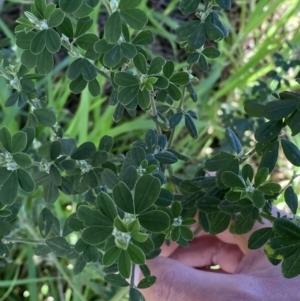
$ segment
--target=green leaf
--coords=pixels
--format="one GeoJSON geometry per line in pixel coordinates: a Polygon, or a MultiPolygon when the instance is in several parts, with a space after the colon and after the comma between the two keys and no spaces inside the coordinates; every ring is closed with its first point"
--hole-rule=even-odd
{"type": "MultiPolygon", "coordinates": [[[[11,226],[10,223],[6,222],[7,221],[0,220],[0,237],[6,236],[10,234],[11,230],[11,226]]],[[[1,253],[1,257],[3,257],[3,253],[1,253]]],[[[1,244],[0,247],[0,249],[2,252],[1,248],[1,244]]],[[[1,241],[0,243],[2,243],[1,241]]]]}
{"type": "MultiPolygon", "coordinates": [[[[36,66],[37,58],[38,57],[29,50],[25,50],[22,54],[21,56],[21,60],[22,64],[26,66],[29,70],[30,69],[36,66]]],[[[13,93],[16,94],[15,96],[19,94],[17,92],[13,93]]],[[[16,98],[15,101],[13,104],[18,100],[16,98]]]]}
{"type": "Polygon", "coordinates": [[[275,183],[267,183],[263,185],[258,188],[258,190],[265,194],[270,195],[275,195],[273,194],[277,193],[281,191],[281,186],[279,184],[275,183]]]}
{"type": "Polygon", "coordinates": [[[104,280],[114,286],[119,287],[125,287],[129,286],[129,283],[119,274],[109,274],[104,277],[104,280]]]}
{"type": "Polygon", "coordinates": [[[17,171],[18,177],[18,181],[20,186],[24,191],[29,193],[33,191],[35,187],[34,181],[33,180],[30,174],[26,171],[22,169],[18,169],[17,171]]]}
{"type": "Polygon", "coordinates": [[[221,178],[223,183],[228,187],[233,188],[245,188],[245,184],[241,178],[237,175],[234,173],[230,171],[224,171],[221,178]]]}
{"type": "Polygon", "coordinates": [[[132,41],[133,44],[138,45],[149,45],[153,43],[154,41],[154,36],[152,32],[153,31],[148,30],[144,30],[140,32],[139,32],[132,41]]]}
{"type": "Polygon", "coordinates": [[[204,27],[206,35],[208,38],[214,41],[218,41],[224,38],[224,34],[221,28],[217,26],[217,25],[206,20],[204,24],[204,27]]]}
{"type": "Polygon", "coordinates": [[[53,161],[60,155],[62,151],[62,147],[60,142],[58,141],[53,141],[50,146],[50,159],[53,161]]]}
{"type": "Polygon", "coordinates": [[[168,87],[168,92],[170,97],[175,101],[179,101],[181,99],[182,95],[181,91],[175,84],[171,83],[170,83],[168,87]]]}
{"type": "Polygon", "coordinates": [[[25,49],[29,50],[31,47],[31,42],[37,33],[31,31],[29,32],[21,32],[17,33],[15,37],[16,39],[16,44],[19,48],[24,49],[25,49]]]}
{"type": "Polygon", "coordinates": [[[105,135],[101,138],[99,145],[99,150],[104,150],[102,151],[110,152],[114,144],[114,140],[111,136],[105,135]]]}
{"type": "Polygon", "coordinates": [[[45,207],[41,212],[39,216],[39,220],[38,222],[40,234],[41,234],[43,238],[46,238],[47,236],[50,232],[53,225],[53,215],[51,211],[47,208],[45,207]]]}
{"type": "Polygon", "coordinates": [[[178,162],[178,160],[176,156],[170,152],[168,151],[163,151],[165,152],[160,152],[154,155],[155,159],[157,159],[160,163],[167,164],[173,164],[177,162],[178,162]]]}
{"type": "Polygon", "coordinates": [[[144,149],[142,147],[136,146],[130,150],[130,155],[132,159],[134,164],[138,167],[140,166],[142,161],[146,159],[146,155],[144,149]]]}
{"type": "Polygon", "coordinates": [[[216,0],[216,2],[222,9],[226,10],[230,10],[231,8],[231,0],[216,0]]]}
{"type": "Polygon", "coordinates": [[[100,192],[97,197],[97,205],[101,212],[112,222],[114,221],[117,216],[117,211],[115,205],[113,201],[108,194],[104,193],[105,192],[100,192]]]}
{"type": "Polygon", "coordinates": [[[127,186],[122,182],[120,182],[116,185],[115,185],[112,192],[115,203],[119,208],[128,213],[135,214],[135,211],[133,198],[131,192],[127,186]]]}
{"type": "Polygon", "coordinates": [[[233,131],[229,128],[227,128],[225,132],[225,136],[227,141],[233,150],[238,154],[240,154],[242,152],[242,148],[241,144],[239,140],[233,131]]]}
{"type": "Polygon", "coordinates": [[[289,208],[293,214],[295,214],[297,213],[298,205],[298,197],[294,190],[292,186],[288,186],[290,187],[287,187],[284,193],[284,199],[289,208]]]}
{"type": "Polygon", "coordinates": [[[115,173],[111,170],[106,168],[101,174],[101,179],[105,186],[106,185],[109,189],[113,189],[115,185],[117,185],[119,182],[119,180],[115,173]]]}
{"type": "Polygon", "coordinates": [[[269,227],[266,227],[258,230],[252,233],[248,241],[248,248],[253,250],[256,249],[260,248],[267,243],[273,232],[273,228],[269,227]]]}
{"type": "Polygon", "coordinates": [[[193,49],[200,49],[204,44],[206,40],[204,24],[200,23],[197,24],[197,25],[190,34],[188,41],[188,45],[193,49]]]}
{"type": "Polygon", "coordinates": [[[134,9],[127,10],[123,10],[121,11],[121,15],[124,19],[127,24],[132,28],[136,30],[142,30],[147,23],[148,21],[147,15],[141,10],[140,9],[132,8],[134,9]]]}
{"type": "Polygon", "coordinates": [[[56,27],[60,25],[64,20],[65,15],[63,11],[60,9],[55,9],[51,15],[50,18],[48,22],[48,26],[51,27],[56,27]]]}
{"type": "Polygon", "coordinates": [[[11,134],[8,128],[4,126],[0,130],[0,141],[3,147],[9,152],[13,151],[12,150],[12,139],[11,134]]]}
{"type": "Polygon", "coordinates": [[[34,3],[36,9],[40,14],[43,18],[45,13],[46,8],[46,4],[45,0],[35,0],[34,3]]]}
{"type": "Polygon", "coordinates": [[[231,161],[235,159],[236,158],[232,155],[228,153],[224,152],[220,152],[220,153],[216,155],[212,158],[205,161],[205,168],[209,171],[216,171],[222,168],[226,163],[231,161]]]}
{"type": "Polygon", "coordinates": [[[56,256],[62,257],[68,255],[71,249],[70,250],[70,246],[64,237],[55,237],[53,238],[47,239],[45,242],[51,250],[51,251],[55,253],[56,256]]]}
{"type": "Polygon", "coordinates": [[[142,175],[144,176],[140,177],[136,184],[134,196],[134,199],[135,213],[138,214],[146,210],[153,205],[156,201],[160,193],[160,190],[161,186],[160,181],[156,178],[150,175],[142,175]]]}
{"type": "Polygon", "coordinates": [[[135,8],[141,4],[142,0],[120,0],[119,5],[119,9],[122,10],[127,9],[131,9],[135,8]]]}
{"type": "Polygon", "coordinates": [[[49,171],[50,179],[55,186],[61,186],[62,182],[62,178],[60,173],[58,169],[56,168],[54,164],[52,164],[50,168],[50,173],[49,171]]]}
{"type": "Polygon", "coordinates": [[[147,63],[146,59],[142,53],[138,53],[134,58],[133,61],[134,65],[138,70],[139,71],[143,74],[146,74],[147,72],[147,63]]]}
{"type": "Polygon", "coordinates": [[[102,261],[104,266],[110,266],[115,262],[118,260],[119,256],[121,253],[122,249],[121,249],[114,245],[110,248],[104,253],[103,259],[102,261]]]}
{"type": "Polygon", "coordinates": [[[122,24],[120,14],[118,11],[115,11],[109,16],[105,24],[104,29],[104,33],[107,43],[111,44],[115,44],[118,42],[122,32],[122,24]]]}
{"type": "Polygon", "coordinates": [[[80,93],[85,89],[87,85],[87,81],[83,79],[82,75],[79,75],[75,80],[70,83],[69,87],[71,91],[75,94],[79,94],[80,93]]]}
{"type": "Polygon", "coordinates": [[[118,44],[116,45],[105,53],[103,59],[104,64],[108,66],[109,67],[115,67],[121,60],[121,46],[118,44]]]}
{"type": "Polygon", "coordinates": [[[188,131],[192,138],[197,139],[198,137],[198,132],[195,124],[193,119],[189,114],[185,114],[185,125],[188,131]]]}
{"type": "Polygon", "coordinates": [[[178,227],[180,228],[180,232],[182,237],[183,238],[188,241],[191,241],[194,237],[193,231],[189,229],[190,228],[183,226],[178,227]]]}
{"type": "Polygon", "coordinates": [[[265,182],[269,174],[269,172],[268,168],[262,167],[264,168],[260,168],[257,172],[255,176],[255,181],[254,179],[255,187],[261,186],[260,185],[264,182],[265,182]]]}
{"type": "Polygon", "coordinates": [[[90,226],[92,227],[85,228],[83,231],[81,235],[84,242],[90,245],[97,245],[102,243],[106,241],[112,233],[113,229],[113,227],[101,226],[90,226]]]}
{"type": "Polygon", "coordinates": [[[276,165],[277,159],[278,159],[279,143],[277,140],[275,143],[273,143],[265,150],[260,163],[258,169],[265,167],[268,168],[270,174],[272,172],[276,165]]]}
{"type": "Polygon", "coordinates": [[[141,293],[136,289],[134,288],[130,288],[129,293],[129,295],[130,301],[145,301],[145,299],[141,293]]]}
{"type": "Polygon", "coordinates": [[[131,259],[127,250],[122,250],[119,256],[118,261],[118,269],[120,274],[125,278],[129,278],[131,273],[131,259]]]}
{"type": "Polygon", "coordinates": [[[55,53],[58,52],[61,46],[61,41],[60,37],[58,33],[52,29],[48,29],[46,32],[46,46],[47,50],[51,53],[55,53]]]}
{"type": "Polygon", "coordinates": [[[93,20],[89,17],[84,17],[86,18],[80,18],[77,23],[76,26],[75,36],[78,37],[84,34],[90,29],[93,24],[93,20]]]}
{"type": "Polygon", "coordinates": [[[58,187],[54,185],[51,181],[47,181],[47,182],[43,184],[43,188],[44,192],[43,195],[46,202],[51,203],[55,202],[57,200],[59,191],[58,192],[58,187]]]}
{"type": "Polygon", "coordinates": [[[48,74],[52,71],[54,64],[53,56],[46,48],[38,55],[36,64],[37,70],[39,74],[48,74]]]}
{"type": "Polygon", "coordinates": [[[255,139],[259,142],[265,143],[270,141],[277,137],[280,133],[282,129],[283,125],[282,120],[277,120],[279,121],[270,121],[263,124],[259,126],[255,132],[255,139]]]}
{"type": "Polygon", "coordinates": [[[148,288],[152,286],[156,281],[156,276],[150,276],[149,274],[149,276],[143,279],[138,283],[137,288],[142,289],[148,288]]]}
{"type": "Polygon", "coordinates": [[[91,142],[86,142],[82,144],[79,147],[74,150],[70,156],[72,159],[79,160],[85,160],[93,157],[96,152],[96,148],[94,144],[91,142]]]}
{"type": "Polygon", "coordinates": [[[42,52],[46,46],[46,40],[47,30],[43,30],[39,32],[32,38],[30,46],[30,49],[33,54],[38,54],[42,52]]]}
{"type": "Polygon", "coordinates": [[[159,195],[157,199],[155,204],[158,206],[166,206],[166,207],[171,205],[174,198],[174,196],[172,192],[162,187],[159,195]]]}
{"type": "Polygon", "coordinates": [[[161,232],[167,229],[170,225],[170,218],[168,214],[162,211],[156,210],[154,211],[150,211],[139,215],[139,221],[142,227],[151,232],[161,232]]]}
{"type": "Polygon", "coordinates": [[[70,14],[74,12],[79,9],[82,4],[83,0],[71,0],[73,1],[65,0],[59,0],[59,7],[66,13],[70,14]]]}
{"type": "Polygon", "coordinates": [[[69,65],[67,72],[67,77],[72,80],[75,80],[81,73],[82,66],[83,60],[82,58],[79,58],[75,60],[69,65]]]}
{"type": "Polygon", "coordinates": [[[133,75],[127,72],[117,72],[114,77],[114,81],[118,86],[125,87],[132,86],[140,84],[139,83],[138,79],[133,75]]]}
{"type": "Polygon", "coordinates": [[[151,105],[150,94],[148,90],[147,89],[143,89],[138,91],[138,103],[141,108],[146,111],[147,109],[148,111],[151,105]]]}
{"type": "Polygon", "coordinates": [[[56,122],[56,117],[52,110],[47,108],[43,108],[41,109],[37,109],[33,112],[38,121],[43,125],[48,127],[52,127],[56,122]]]}
{"type": "Polygon", "coordinates": [[[84,268],[86,265],[86,263],[83,257],[83,255],[80,255],[75,264],[74,267],[73,271],[74,275],[76,275],[82,272],[84,268]]]}
{"type": "Polygon", "coordinates": [[[289,161],[294,165],[296,166],[300,166],[300,151],[298,147],[296,145],[289,141],[284,139],[281,139],[281,144],[284,154],[289,161]]]}
{"type": "Polygon", "coordinates": [[[181,85],[185,85],[189,83],[189,74],[187,72],[181,71],[182,72],[178,72],[175,74],[170,78],[170,82],[174,83],[175,84],[181,85]]]}
{"type": "Polygon", "coordinates": [[[0,202],[6,205],[8,205],[13,204],[16,198],[18,189],[18,182],[17,171],[13,171],[7,178],[3,185],[2,186],[0,192],[0,202]]]}
{"type": "Polygon", "coordinates": [[[159,56],[156,56],[151,62],[148,71],[148,75],[152,75],[155,74],[160,73],[163,67],[166,62],[166,61],[163,57],[159,56]]]}
{"type": "Polygon", "coordinates": [[[137,51],[135,46],[129,43],[122,43],[121,46],[121,51],[124,57],[126,57],[128,59],[132,59],[137,55],[137,51]]]}
{"type": "Polygon", "coordinates": [[[202,54],[209,58],[213,59],[218,58],[221,54],[221,53],[217,48],[213,47],[209,47],[205,48],[202,52],[202,54]]]}
{"type": "Polygon", "coordinates": [[[172,75],[174,71],[175,67],[175,65],[173,61],[168,60],[163,67],[163,73],[166,78],[170,78],[172,75]]]}
{"type": "Polygon", "coordinates": [[[135,98],[136,98],[139,91],[139,86],[137,85],[133,85],[135,86],[131,86],[123,88],[118,92],[118,100],[122,105],[126,106],[133,102],[135,98]]]}
{"type": "Polygon", "coordinates": [[[183,14],[190,14],[196,11],[196,10],[200,4],[200,0],[181,0],[179,6],[179,8],[183,14]]]}
{"type": "Polygon", "coordinates": [[[207,72],[209,69],[208,63],[206,59],[203,55],[200,55],[198,63],[199,63],[199,66],[202,71],[207,72]]]}
{"type": "Polygon", "coordinates": [[[62,23],[56,28],[59,33],[63,34],[69,38],[73,38],[74,34],[74,30],[72,22],[69,17],[65,16],[65,17],[62,23]]]}
{"type": "Polygon", "coordinates": [[[197,209],[201,211],[203,211],[207,213],[217,213],[220,211],[219,206],[221,201],[218,198],[210,196],[204,196],[197,200],[196,205],[197,209]]]}
{"type": "Polygon", "coordinates": [[[87,226],[99,226],[112,227],[112,223],[110,219],[105,216],[100,212],[97,210],[93,209],[90,207],[85,205],[81,205],[77,209],[76,213],[79,219],[83,221],[86,227],[87,226]]]}
{"type": "Polygon", "coordinates": [[[244,107],[245,112],[249,115],[253,117],[263,117],[264,115],[264,110],[265,106],[262,104],[255,101],[246,101],[244,107]]]}
{"type": "Polygon", "coordinates": [[[242,176],[245,182],[246,180],[247,182],[247,178],[251,183],[254,175],[254,172],[252,166],[249,164],[245,164],[242,169],[242,176]]]}
{"type": "Polygon", "coordinates": [[[284,217],[283,218],[279,218],[274,221],[273,223],[273,227],[275,234],[282,237],[292,239],[298,239],[299,241],[300,235],[300,227],[292,221],[284,217]]]}
{"type": "Polygon", "coordinates": [[[127,251],[129,255],[132,262],[138,264],[145,264],[145,256],[142,250],[137,246],[133,244],[129,244],[127,251]]]}
{"type": "Polygon", "coordinates": [[[20,152],[24,150],[27,144],[27,136],[25,132],[21,131],[17,132],[12,136],[12,144],[11,149],[12,147],[12,153],[16,153],[20,152]]]}
{"type": "Polygon", "coordinates": [[[86,59],[83,59],[82,64],[82,75],[85,81],[90,81],[94,80],[97,76],[97,72],[96,68],[91,62],[86,59]]]}
{"type": "Polygon", "coordinates": [[[95,167],[99,166],[105,163],[106,162],[107,162],[108,157],[108,153],[105,151],[97,151],[94,155],[92,161],[92,166],[95,167]]]}
{"type": "Polygon", "coordinates": [[[78,38],[76,40],[77,44],[83,49],[86,50],[93,49],[94,44],[100,39],[96,36],[97,35],[91,33],[87,33],[87,34],[82,35],[78,38]]]}
{"type": "Polygon", "coordinates": [[[256,207],[260,209],[264,207],[266,202],[266,201],[263,195],[260,191],[256,190],[255,190],[252,197],[255,208],[256,207]]]}
{"type": "Polygon", "coordinates": [[[275,121],[286,117],[296,110],[299,103],[299,100],[293,99],[288,99],[290,100],[284,99],[286,100],[271,101],[266,104],[264,109],[265,113],[264,115],[267,119],[275,121]]]}
{"type": "Polygon", "coordinates": [[[246,216],[240,215],[236,218],[236,219],[234,224],[232,225],[231,230],[234,234],[240,234],[238,235],[244,234],[248,232],[253,228],[255,221],[252,216],[251,211],[248,211],[251,213],[246,216]]]}
{"type": "Polygon", "coordinates": [[[88,263],[91,262],[95,263],[98,262],[99,258],[99,253],[98,249],[94,246],[87,246],[83,252],[83,256],[84,260],[88,263]]]}
{"type": "Polygon", "coordinates": [[[300,111],[298,110],[294,112],[286,119],[287,126],[288,125],[289,126],[292,132],[292,136],[294,136],[300,132],[300,111]]]}
{"type": "Polygon", "coordinates": [[[210,225],[209,230],[210,234],[214,235],[222,232],[226,230],[228,227],[230,223],[231,217],[229,214],[223,212],[219,212],[217,213],[211,214],[209,218],[210,220],[210,225]]]}

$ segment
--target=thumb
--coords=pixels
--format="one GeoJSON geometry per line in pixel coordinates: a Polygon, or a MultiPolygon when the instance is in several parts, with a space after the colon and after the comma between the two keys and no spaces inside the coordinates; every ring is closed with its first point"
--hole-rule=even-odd
{"type": "Polygon", "coordinates": [[[173,259],[163,257],[159,257],[149,261],[147,263],[153,275],[157,275],[157,282],[151,287],[142,291],[146,301],[200,301],[213,301],[220,300],[220,296],[224,300],[235,300],[252,301],[256,299],[253,290],[253,280],[251,276],[245,275],[238,275],[224,274],[212,272],[201,271],[187,266],[173,259]]]}

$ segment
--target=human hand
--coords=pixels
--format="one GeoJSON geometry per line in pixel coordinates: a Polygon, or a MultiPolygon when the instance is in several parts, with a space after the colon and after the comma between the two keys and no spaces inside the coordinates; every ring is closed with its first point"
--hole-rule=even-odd
{"type": "MultiPolygon", "coordinates": [[[[142,291],[146,301],[252,301],[256,300],[269,301],[283,301],[287,300],[292,301],[300,301],[300,296],[299,283],[300,277],[289,279],[285,279],[282,275],[280,265],[274,266],[269,262],[262,248],[257,250],[251,251],[247,250],[247,244],[250,233],[238,236],[231,234],[228,230],[216,236],[202,234],[194,239],[188,248],[177,247],[175,243],[168,247],[163,245],[162,256],[147,262],[152,274],[157,276],[157,281],[152,287],[142,291]],[[221,267],[217,272],[206,267],[217,264],[221,267]]],[[[257,223],[254,230],[263,227],[257,223]]]]}

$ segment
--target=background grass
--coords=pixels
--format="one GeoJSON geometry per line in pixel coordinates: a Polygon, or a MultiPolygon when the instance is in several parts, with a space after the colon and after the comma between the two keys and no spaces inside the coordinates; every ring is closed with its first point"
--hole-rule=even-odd
{"type": "MultiPolygon", "coordinates": [[[[298,67],[291,69],[287,75],[274,65],[273,54],[277,51],[287,60],[299,57],[300,45],[299,16],[300,0],[236,0],[232,10],[221,16],[230,30],[230,37],[218,44],[222,54],[219,59],[210,61],[210,70],[206,74],[195,67],[194,74],[199,78],[199,82],[195,87],[200,101],[195,104],[186,97],[185,108],[195,110],[199,117],[197,124],[199,135],[198,140],[192,140],[186,133],[181,123],[173,136],[176,149],[193,158],[195,163],[199,163],[212,152],[223,148],[224,124],[236,125],[236,120],[248,122],[249,128],[241,131],[246,138],[244,142],[249,148],[253,139],[252,124],[243,113],[243,102],[250,97],[257,80],[263,80],[271,87],[275,87],[275,82],[268,75],[271,70],[275,70],[290,81],[290,87],[283,85],[280,89],[298,90],[298,85],[293,79],[299,71],[298,67]]],[[[90,265],[78,277],[72,274],[72,262],[50,256],[41,258],[33,256],[33,248],[17,244],[13,249],[11,258],[7,260],[0,259],[0,301],[36,300],[64,300],[68,301],[89,300],[108,300],[113,301],[122,300],[127,290],[117,290],[111,287],[105,287],[100,266],[90,265]]],[[[101,97],[91,97],[86,90],[79,96],[71,95],[68,89],[69,81],[63,72],[71,59],[62,55],[56,58],[57,64],[52,73],[38,83],[38,88],[47,95],[49,104],[58,114],[60,123],[64,125],[65,133],[68,137],[77,138],[79,143],[92,140],[96,145],[103,135],[113,135],[117,145],[113,151],[117,154],[126,151],[130,142],[137,138],[142,138],[147,128],[154,128],[153,122],[147,118],[145,114],[140,114],[135,118],[125,117],[120,124],[115,124],[112,118],[114,108],[108,105],[109,88],[104,79],[99,77],[102,91],[101,97]]],[[[149,56],[160,55],[176,61],[178,70],[184,66],[185,53],[176,45],[174,30],[184,19],[177,9],[178,0],[143,1],[142,8],[148,14],[149,20],[148,29],[152,30],[156,36],[156,41],[149,51],[149,56]]],[[[20,198],[24,206],[15,224],[15,236],[39,238],[36,227],[32,225],[31,220],[37,221],[37,216],[44,204],[39,190],[30,195],[28,199],[20,198]]],[[[11,48],[19,55],[19,51],[15,47],[13,32],[13,20],[23,13],[30,1],[8,1],[0,0],[0,32],[12,39],[11,48]]],[[[9,127],[12,132],[17,131],[22,125],[27,112],[14,107],[6,109],[3,105],[10,93],[5,81],[0,77],[0,124],[9,127]]],[[[78,201],[62,195],[53,208],[62,225],[67,217],[72,213],[78,201]]],[[[276,176],[280,184],[286,185],[291,174],[290,166],[282,159],[278,164],[276,176]]],[[[192,167],[179,162],[175,167],[175,172],[185,176],[192,174],[197,164],[192,167]]],[[[99,14],[103,14],[103,9],[98,7],[90,16],[96,21],[92,31],[97,33],[98,29],[103,30],[103,24],[98,19],[99,14]]],[[[294,137],[292,141],[300,147],[300,138],[294,137]]],[[[280,198],[279,204],[282,208],[284,204],[280,198]]]]}

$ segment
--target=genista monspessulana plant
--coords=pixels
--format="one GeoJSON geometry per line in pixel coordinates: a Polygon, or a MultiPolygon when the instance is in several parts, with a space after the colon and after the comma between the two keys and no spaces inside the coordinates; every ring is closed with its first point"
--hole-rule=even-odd
{"type": "MultiPolygon", "coordinates": [[[[139,7],[143,0],[59,0],[57,4],[36,0],[17,22],[15,33],[17,47],[22,51],[18,63],[13,64],[3,59],[0,68],[0,75],[6,79],[12,93],[5,103],[6,107],[29,105],[27,122],[20,131],[12,133],[4,126],[0,130],[0,255],[8,257],[13,244],[19,242],[35,244],[34,253],[40,257],[51,253],[75,260],[74,273],[79,273],[90,263],[97,263],[104,266],[105,280],[112,285],[123,287],[129,286],[130,300],[144,300],[139,290],[154,285],[156,278],[147,267],[146,260],[159,256],[162,244],[171,240],[187,248],[194,235],[189,227],[197,222],[194,215],[198,214],[201,228],[212,234],[220,233],[229,227],[232,233],[241,234],[249,232],[256,221],[262,222],[262,217],[272,222],[272,226],[254,232],[249,239],[249,249],[255,249],[263,246],[271,263],[276,264],[282,261],[282,274],[289,279],[300,274],[300,225],[296,215],[298,200],[291,184],[298,174],[294,175],[287,187],[266,181],[276,164],[280,147],[288,160],[295,166],[300,166],[300,152],[297,146],[280,135],[284,127],[289,127],[295,136],[300,132],[300,95],[290,92],[282,92],[277,99],[264,105],[253,100],[244,104],[247,115],[266,119],[255,131],[256,146],[252,151],[245,152],[234,131],[229,128],[225,130],[225,138],[233,151],[220,153],[205,161],[191,180],[184,180],[172,175],[172,165],[180,159],[189,163],[190,159],[176,150],[172,140],[177,125],[183,122],[192,140],[198,137],[196,124],[197,114],[191,110],[185,110],[184,101],[189,96],[195,103],[198,99],[192,83],[199,81],[192,75],[192,67],[196,64],[204,71],[209,70],[208,59],[217,59],[220,54],[216,44],[227,37],[229,31],[220,18],[220,13],[231,8],[231,0],[180,0],[179,7],[182,13],[190,16],[187,21],[179,24],[176,30],[177,41],[187,54],[185,67],[177,72],[176,63],[159,56],[149,58],[146,48],[154,42],[154,34],[145,27],[148,21],[147,16],[139,7]],[[51,73],[54,66],[54,55],[63,49],[72,58],[66,72],[72,93],[78,94],[87,88],[91,96],[101,96],[99,78],[104,77],[113,87],[108,103],[115,107],[113,118],[116,122],[121,120],[125,110],[134,118],[139,107],[153,122],[153,127],[145,132],[144,141],[136,141],[123,157],[114,158],[111,150],[115,142],[111,136],[104,136],[97,146],[88,141],[78,145],[73,137],[66,137],[54,110],[47,106],[47,99],[40,89],[36,89],[36,81],[51,73]],[[13,237],[11,223],[15,219],[22,204],[21,200],[40,187],[43,191],[44,207],[39,216],[40,240],[34,241],[13,237]],[[52,206],[60,194],[71,196],[77,195],[79,200],[75,213],[71,214],[63,226],[51,210],[52,206]],[[94,21],[88,16],[97,5],[104,5],[107,12],[107,20],[100,36],[89,31],[94,21]],[[271,216],[272,203],[281,193],[294,216],[271,216]],[[51,136],[39,147],[36,143],[37,133],[46,128],[51,128],[51,136]],[[134,269],[138,264],[144,277],[136,287],[134,283],[134,269]],[[256,170],[247,162],[254,154],[261,158],[256,170]],[[78,234],[78,241],[71,245],[67,236],[73,232],[78,234]],[[216,174],[206,176],[208,171],[216,174]],[[170,181],[175,189],[167,185],[170,181]]],[[[0,39],[0,49],[9,45],[8,38],[0,39]]]]}

